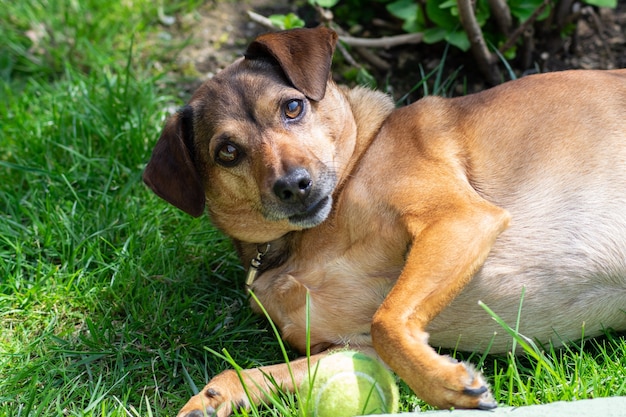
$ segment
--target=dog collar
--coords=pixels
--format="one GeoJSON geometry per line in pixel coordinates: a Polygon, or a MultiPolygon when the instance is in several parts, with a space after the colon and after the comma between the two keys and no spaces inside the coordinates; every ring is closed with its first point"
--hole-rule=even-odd
{"type": "Polygon", "coordinates": [[[270,244],[268,242],[265,248],[262,252],[257,246],[257,253],[255,257],[251,259],[245,283],[247,288],[249,289],[258,275],[261,264],[264,256],[266,255],[270,248],[270,244]]]}

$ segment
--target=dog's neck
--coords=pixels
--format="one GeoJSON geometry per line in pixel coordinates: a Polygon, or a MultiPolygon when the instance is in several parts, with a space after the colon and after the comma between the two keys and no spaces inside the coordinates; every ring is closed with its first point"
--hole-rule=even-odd
{"type": "Polygon", "coordinates": [[[351,177],[354,170],[359,163],[362,156],[378,133],[383,123],[389,115],[394,110],[394,102],[390,96],[382,92],[369,89],[363,87],[349,88],[342,86],[338,88],[342,91],[348,102],[353,115],[356,126],[356,139],[354,149],[347,166],[337,188],[336,195],[340,194],[343,184],[347,179],[351,177]]]}
{"type": "MultiPolygon", "coordinates": [[[[359,87],[351,89],[344,87],[338,87],[340,91],[348,102],[353,115],[356,127],[354,147],[347,166],[340,177],[334,195],[335,202],[339,199],[343,189],[366,151],[378,133],[383,123],[395,107],[391,97],[381,92],[359,87]]],[[[306,230],[288,233],[273,241],[259,244],[236,241],[234,243],[243,265],[248,267],[248,272],[246,282],[248,286],[264,271],[281,266],[288,260],[302,233],[307,232],[306,230]]]]}

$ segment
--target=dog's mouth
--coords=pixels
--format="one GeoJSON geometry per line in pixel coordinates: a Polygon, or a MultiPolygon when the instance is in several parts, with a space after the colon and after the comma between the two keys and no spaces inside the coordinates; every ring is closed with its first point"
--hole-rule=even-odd
{"type": "Polygon", "coordinates": [[[296,226],[304,228],[308,228],[316,226],[323,222],[328,216],[332,207],[332,196],[326,196],[308,207],[303,211],[292,215],[288,217],[290,223],[296,226]]]}

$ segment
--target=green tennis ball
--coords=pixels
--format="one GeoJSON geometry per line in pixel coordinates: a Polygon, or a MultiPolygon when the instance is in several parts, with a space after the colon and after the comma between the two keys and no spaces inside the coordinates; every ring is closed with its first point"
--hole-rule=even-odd
{"type": "Polygon", "coordinates": [[[399,406],[399,392],[393,375],[378,361],[362,353],[351,351],[342,351],[323,358],[315,365],[311,367],[309,377],[305,379],[300,389],[300,397],[302,402],[301,413],[304,417],[350,417],[373,414],[397,413],[399,406]]]}

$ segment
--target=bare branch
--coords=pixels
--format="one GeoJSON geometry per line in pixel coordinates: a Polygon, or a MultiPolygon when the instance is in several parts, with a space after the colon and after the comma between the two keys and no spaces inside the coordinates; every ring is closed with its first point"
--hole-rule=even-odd
{"type": "Polygon", "coordinates": [[[392,67],[389,63],[378,56],[378,55],[364,47],[355,47],[354,50],[363,58],[368,61],[368,62],[379,70],[383,71],[387,71],[392,67]]]}
{"type": "MultiPolygon", "coordinates": [[[[382,59],[377,55],[366,48],[361,46],[354,46],[354,51],[367,61],[373,66],[379,70],[384,71],[388,71],[390,68],[390,64],[382,59]]],[[[337,32],[340,40],[347,36],[345,31],[339,26],[329,21],[328,25],[337,32]]],[[[347,51],[341,42],[338,44],[338,48],[346,53],[347,51]]],[[[357,65],[358,68],[362,65],[357,65]]]]}
{"type": "MultiPolygon", "coordinates": [[[[339,39],[346,44],[355,47],[388,48],[400,45],[409,44],[416,44],[421,42],[423,38],[423,33],[412,33],[410,34],[404,34],[393,36],[389,36],[378,38],[359,38],[340,34],[339,39]]],[[[272,30],[279,30],[268,18],[252,11],[248,11],[248,17],[254,22],[262,26],[272,30]]]]}
{"type": "Polygon", "coordinates": [[[256,13],[248,9],[247,13],[250,20],[262,26],[272,30],[278,30],[281,28],[276,27],[271,21],[271,20],[266,17],[256,13]]]}
{"type": "Polygon", "coordinates": [[[516,29],[509,38],[499,49],[500,52],[504,52],[511,48],[517,41],[517,40],[529,27],[533,25],[536,20],[540,15],[548,4],[549,4],[550,0],[544,0],[541,6],[540,6],[533,12],[531,16],[518,27],[516,29]]]}
{"type": "Polygon", "coordinates": [[[506,35],[508,35],[512,27],[512,19],[511,15],[510,10],[505,0],[489,0],[490,8],[497,23],[500,30],[506,35]]]}
{"type": "Polygon", "coordinates": [[[346,44],[352,46],[359,47],[388,48],[400,45],[421,43],[423,39],[423,33],[409,33],[411,34],[406,34],[391,36],[386,36],[378,38],[359,38],[348,36],[340,36],[339,39],[346,44]]]}
{"type": "Polygon", "coordinates": [[[557,27],[562,29],[565,25],[568,16],[572,11],[572,6],[575,0],[560,0],[558,4],[555,16],[557,27]]]}
{"type": "Polygon", "coordinates": [[[500,73],[495,65],[495,57],[489,51],[487,47],[480,27],[476,19],[471,2],[471,0],[458,0],[459,17],[470,42],[472,52],[477,62],[479,68],[483,74],[487,78],[488,82],[494,85],[501,81],[500,73]]]}
{"type": "Polygon", "coordinates": [[[356,62],[356,61],[347,50],[341,43],[337,43],[337,48],[344,58],[350,65],[358,68],[362,66],[356,62]]]}

